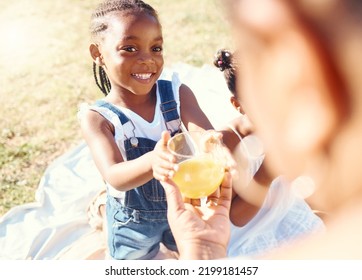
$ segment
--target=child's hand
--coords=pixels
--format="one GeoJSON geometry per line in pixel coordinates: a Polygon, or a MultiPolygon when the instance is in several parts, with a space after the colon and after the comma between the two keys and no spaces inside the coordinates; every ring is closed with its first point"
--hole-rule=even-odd
{"type": "Polygon", "coordinates": [[[152,165],[153,174],[154,178],[160,181],[164,181],[168,179],[172,179],[174,175],[175,171],[177,171],[177,164],[175,164],[176,160],[174,156],[168,151],[167,147],[167,143],[170,138],[170,135],[168,131],[163,131],[160,139],[157,143],[153,152],[153,157],[151,165],[152,165]]]}
{"type": "Polygon", "coordinates": [[[202,152],[207,152],[205,153],[211,152],[215,152],[215,150],[220,148],[222,144],[222,137],[223,137],[222,133],[218,132],[214,130],[208,130],[204,132],[200,140],[200,146],[202,150],[202,152]]]}
{"type": "Polygon", "coordinates": [[[233,174],[235,170],[234,170],[236,166],[236,163],[228,148],[224,145],[223,140],[222,142],[223,135],[222,133],[214,130],[207,130],[202,137],[201,142],[202,150],[205,152],[212,152],[215,156],[218,159],[222,161],[224,165],[226,170],[233,174]]]}

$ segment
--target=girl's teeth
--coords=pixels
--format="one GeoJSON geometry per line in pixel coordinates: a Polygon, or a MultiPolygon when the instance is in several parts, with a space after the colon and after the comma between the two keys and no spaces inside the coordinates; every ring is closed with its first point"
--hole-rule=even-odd
{"type": "Polygon", "coordinates": [[[143,79],[149,79],[151,76],[151,74],[149,73],[145,74],[133,74],[136,78],[143,79]]]}

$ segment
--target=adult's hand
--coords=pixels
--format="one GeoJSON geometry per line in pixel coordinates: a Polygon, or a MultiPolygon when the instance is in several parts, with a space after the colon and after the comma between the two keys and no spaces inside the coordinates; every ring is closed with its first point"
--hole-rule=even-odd
{"type": "Polygon", "coordinates": [[[184,202],[181,194],[177,186],[169,179],[162,182],[167,197],[168,209],[168,217],[169,223],[178,247],[180,259],[217,259],[226,257],[227,247],[230,235],[230,224],[229,215],[232,193],[231,173],[226,172],[221,186],[220,195],[216,203],[215,198],[204,206],[196,206],[184,202]]]}

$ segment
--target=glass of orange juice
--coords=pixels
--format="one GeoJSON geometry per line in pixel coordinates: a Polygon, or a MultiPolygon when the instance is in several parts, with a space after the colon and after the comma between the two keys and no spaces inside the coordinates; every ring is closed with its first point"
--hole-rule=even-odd
{"type": "Polygon", "coordinates": [[[225,157],[224,159],[221,140],[214,138],[209,132],[196,131],[184,132],[174,135],[168,142],[168,150],[176,157],[179,167],[173,178],[173,180],[179,188],[181,192],[185,197],[193,199],[203,199],[217,190],[223,180],[225,167],[225,157]]]}

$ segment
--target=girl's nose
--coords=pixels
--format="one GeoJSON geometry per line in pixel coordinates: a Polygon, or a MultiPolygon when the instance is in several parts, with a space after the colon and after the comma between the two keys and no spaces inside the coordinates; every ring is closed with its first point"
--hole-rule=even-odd
{"type": "Polygon", "coordinates": [[[144,53],[140,54],[140,55],[138,59],[138,63],[143,63],[148,64],[153,63],[151,64],[155,63],[155,62],[151,54],[149,53],[144,53]]]}

